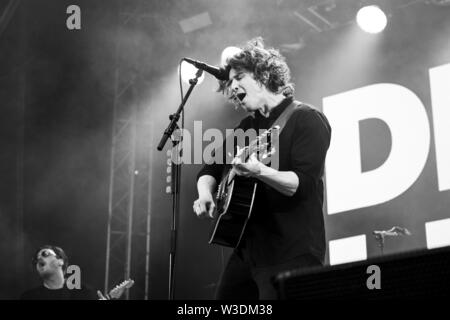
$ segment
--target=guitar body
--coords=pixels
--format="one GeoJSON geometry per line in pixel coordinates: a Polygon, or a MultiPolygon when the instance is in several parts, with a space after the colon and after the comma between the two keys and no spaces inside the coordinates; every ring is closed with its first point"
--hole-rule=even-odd
{"type": "Polygon", "coordinates": [[[210,237],[209,243],[230,247],[234,248],[238,246],[245,231],[246,226],[251,214],[256,193],[257,183],[252,179],[244,178],[237,176],[232,177],[227,173],[219,186],[217,194],[216,215],[210,237]]]}
{"type": "MultiPolygon", "coordinates": [[[[244,234],[246,226],[251,215],[256,193],[257,183],[255,179],[241,177],[235,174],[233,170],[229,169],[224,174],[218,187],[216,198],[216,209],[215,216],[209,242],[212,243],[235,248],[238,246],[244,234]]],[[[250,143],[249,145],[241,149],[239,147],[235,158],[240,158],[243,164],[247,161],[251,154],[255,154],[260,161],[264,160],[270,160],[270,156],[275,153],[275,148],[272,143],[272,139],[274,135],[278,136],[280,127],[277,125],[267,130],[250,143]]]]}

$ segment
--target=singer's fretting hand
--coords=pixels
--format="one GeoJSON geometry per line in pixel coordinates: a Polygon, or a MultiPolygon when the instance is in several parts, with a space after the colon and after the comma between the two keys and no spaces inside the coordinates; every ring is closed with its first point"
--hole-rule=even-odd
{"type": "Polygon", "coordinates": [[[232,160],[233,170],[237,175],[247,177],[256,177],[260,174],[261,170],[261,162],[257,159],[255,154],[253,153],[249,158],[247,162],[243,163],[238,156],[232,160]]]}

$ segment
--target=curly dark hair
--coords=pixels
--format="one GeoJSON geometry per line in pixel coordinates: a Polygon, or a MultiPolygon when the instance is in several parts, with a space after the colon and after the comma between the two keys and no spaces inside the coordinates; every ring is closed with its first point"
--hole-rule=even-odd
{"type": "MultiPolygon", "coordinates": [[[[290,70],[284,58],[279,51],[273,48],[265,48],[263,38],[257,37],[248,41],[245,45],[241,47],[242,51],[236,54],[227,60],[225,67],[226,70],[234,69],[237,71],[246,71],[252,73],[255,80],[262,84],[270,91],[274,93],[282,93],[286,96],[292,96],[294,92],[294,85],[291,81],[290,70]]],[[[227,81],[219,81],[219,86],[218,91],[225,93],[232,81],[227,81]]]]}

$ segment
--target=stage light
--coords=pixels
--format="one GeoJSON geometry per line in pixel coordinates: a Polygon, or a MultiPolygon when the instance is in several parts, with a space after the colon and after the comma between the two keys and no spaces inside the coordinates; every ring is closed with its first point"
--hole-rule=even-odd
{"type": "MultiPolygon", "coordinates": [[[[189,63],[185,61],[184,60],[181,64],[181,77],[184,82],[188,84],[189,84],[189,80],[195,78],[196,73],[198,69],[196,67],[189,63]]],[[[201,84],[204,79],[205,75],[204,71],[202,75],[198,80],[198,83],[196,84],[201,84]]]]}
{"type": "Polygon", "coordinates": [[[358,24],[360,28],[366,32],[374,34],[383,31],[387,24],[387,16],[378,6],[372,5],[370,6],[366,6],[361,8],[358,12],[356,18],[358,24]]]}
{"type": "Polygon", "coordinates": [[[222,67],[226,65],[228,59],[229,59],[243,50],[237,47],[231,46],[226,48],[222,51],[221,58],[221,65],[222,67]]]}

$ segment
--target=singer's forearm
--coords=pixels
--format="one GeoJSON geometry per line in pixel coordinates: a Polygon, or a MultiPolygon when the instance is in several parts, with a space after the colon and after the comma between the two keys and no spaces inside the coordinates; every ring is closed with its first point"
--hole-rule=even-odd
{"type": "Polygon", "coordinates": [[[197,188],[199,196],[200,197],[207,195],[210,195],[215,192],[217,185],[216,179],[212,176],[208,175],[203,175],[198,179],[197,184],[197,188]]]}
{"type": "Polygon", "coordinates": [[[256,178],[274,188],[274,189],[287,196],[293,196],[297,190],[299,186],[299,179],[297,175],[292,171],[279,171],[265,165],[261,163],[259,173],[255,176],[256,178]]]}

